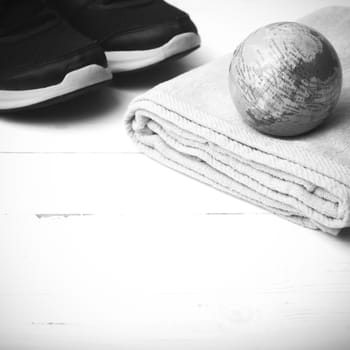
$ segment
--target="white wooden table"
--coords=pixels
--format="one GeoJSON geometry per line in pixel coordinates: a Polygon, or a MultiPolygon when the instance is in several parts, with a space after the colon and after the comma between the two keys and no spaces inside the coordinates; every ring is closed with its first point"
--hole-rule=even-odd
{"type": "Polygon", "coordinates": [[[214,1],[190,0],[172,0],[175,4],[189,11],[200,29],[203,39],[203,49],[181,61],[128,77],[116,77],[113,86],[54,108],[15,116],[0,115],[0,350],[92,349],[144,350],[171,349],[192,350],[199,349],[350,350],[350,231],[336,238],[301,228],[245,203],[225,195],[159,165],[139,154],[124,132],[122,117],[131,99],[156,84],[232,50],[250,32],[261,25],[282,20],[293,20],[322,6],[349,4],[349,0],[241,0],[218,0],[214,1]]]}

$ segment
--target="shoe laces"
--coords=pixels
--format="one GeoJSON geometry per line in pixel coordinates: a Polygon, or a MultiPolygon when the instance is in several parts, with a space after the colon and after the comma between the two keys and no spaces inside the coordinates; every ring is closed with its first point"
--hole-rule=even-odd
{"type": "Polygon", "coordinates": [[[45,7],[41,0],[0,0],[0,39],[9,39],[14,40],[32,35],[47,28],[57,22],[58,18],[57,13],[45,7]]]}

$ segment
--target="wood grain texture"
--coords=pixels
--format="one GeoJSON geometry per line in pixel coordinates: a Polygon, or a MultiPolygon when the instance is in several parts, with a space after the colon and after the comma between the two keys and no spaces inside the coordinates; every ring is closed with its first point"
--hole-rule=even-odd
{"type": "Polygon", "coordinates": [[[72,349],[80,348],[125,349],[177,348],[229,349],[236,344],[245,349],[267,348],[278,349],[282,344],[289,349],[325,349],[329,346],[340,348],[348,340],[350,309],[350,283],[349,242],[306,230],[272,217],[249,214],[238,216],[159,215],[147,213],[136,218],[133,214],[40,218],[30,215],[21,215],[19,224],[17,215],[2,216],[1,223],[7,227],[0,240],[0,271],[2,282],[0,297],[0,344],[3,349],[33,348],[72,349]]]}

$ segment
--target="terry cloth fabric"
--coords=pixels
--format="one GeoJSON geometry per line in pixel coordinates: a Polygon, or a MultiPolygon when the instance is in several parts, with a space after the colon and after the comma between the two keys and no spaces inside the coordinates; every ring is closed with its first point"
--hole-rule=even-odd
{"type": "Polygon", "coordinates": [[[350,21],[350,8],[334,7],[320,10],[300,21],[320,31],[333,43],[340,56],[344,71],[344,86],[340,103],[332,119],[324,126],[309,134],[291,139],[279,139],[262,135],[244,124],[233,105],[228,89],[228,73],[231,56],[199,68],[158,86],[132,102],[126,115],[126,126],[128,132],[141,151],[158,162],[232,195],[257,205],[301,225],[336,235],[345,227],[350,227],[350,21]]]}

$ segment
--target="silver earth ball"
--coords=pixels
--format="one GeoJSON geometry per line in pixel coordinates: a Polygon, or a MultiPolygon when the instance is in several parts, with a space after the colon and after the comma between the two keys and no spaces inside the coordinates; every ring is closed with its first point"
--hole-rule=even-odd
{"type": "Polygon", "coordinates": [[[333,46],[322,34],[302,24],[291,22],[283,22],[266,26],[256,31],[240,44],[234,53],[230,69],[229,80],[231,95],[237,109],[245,121],[252,127],[265,134],[281,137],[295,136],[311,131],[331,116],[339,100],[342,87],[342,70],[339,58],[333,46]]]}

